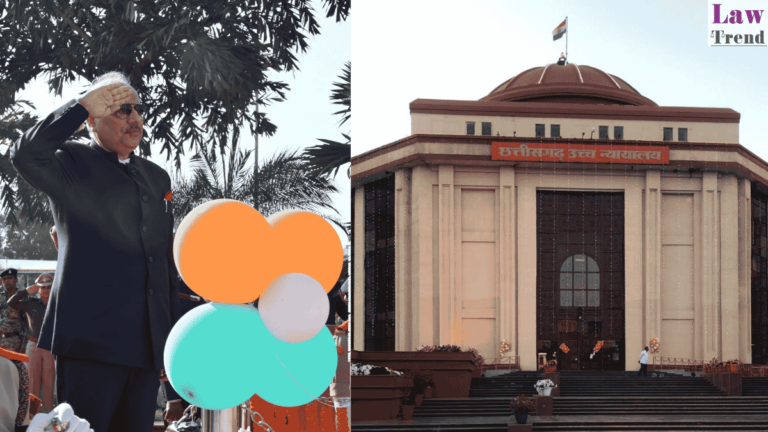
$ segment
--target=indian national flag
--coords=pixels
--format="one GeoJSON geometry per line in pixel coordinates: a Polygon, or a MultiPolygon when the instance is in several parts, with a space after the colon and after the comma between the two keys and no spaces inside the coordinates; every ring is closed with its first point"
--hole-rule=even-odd
{"type": "Polygon", "coordinates": [[[564,20],[563,22],[554,29],[552,33],[553,35],[553,41],[557,40],[563,36],[563,34],[565,34],[567,30],[567,20],[564,20]]]}

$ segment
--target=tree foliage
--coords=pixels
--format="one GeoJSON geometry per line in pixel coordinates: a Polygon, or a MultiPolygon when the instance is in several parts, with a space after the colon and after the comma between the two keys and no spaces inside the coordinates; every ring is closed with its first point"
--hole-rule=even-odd
{"type": "Polygon", "coordinates": [[[234,199],[250,205],[256,209],[265,217],[283,210],[292,209],[300,209],[317,213],[342,229],[348,236],[347,227],[340,220],[338,213],[334,208],[331,196],[339,191],[330,178],[324,175],[318,176],[305,160],[295,152],[283,151],[262,162],[255,176],[248,160],[251,155],[250,150],[244,152],[238,149],[223,157],[219,153],[216,148],[206,148],[192,158],[193,173],[187,179],[178,173],[174,180],[174,217],[177,224],[192,210],[199,205],[214,199],[234,199]],[[253,193],[253,187],[257,187],[257,194],[253,193]]]}
{"type": "MultiPolygon", "coordinates": [[[[346,141],[342,142],[326,139],[317,139],[322,143],[308,148],[303,152],[311,167],[315,169],[317,174],[331,174],[336,175],[341,166],[351,161],[351,139],[350,134],[342,134],[346,141]]],[[[351,119],[351,62],[345,64],[341,75],[338,77],[342,80],[333,84],[334,87],[331,93],[331,99],[333,104],[342,105],[343,109],[333,114],[340,115],[339,127],[351,119]]]]}
{"type": "MultiPolygon", "coordinates": [[[[64,85],[80,78],[90,80],[108,71],[120,71],[129,76],[142,101],[149,107],[145,124],[153,130],[140,144],[140,154],[149,155],[157,148],[180,169],[184,148],[195,152],[204,142],[217,146],[223,155],[231,142],[237,142],[240,127],[248,125],[252,134],[274,135],[276,127],[257,106],[285,98],[287,86],[271,72],[298,70],[297,54],[307,51],[310,37],[321,32],[311,0],[128,0],[41,0],[24,2],[0,0],[0,45],[5,48],[0,64],[0,115],[6,115],[16,102],[14,95],[38,76],[46,76],[50,92],[60,96],[64,85]]],[[[338,21],[347,19],[350,7],[350,0],[323,0],[320,6],[338,21]]],[[[4,162],[0,162],[1,174],[6,186],[13,175],[4,162]]],[[[14,199],[4,187],[1,200],[6,204],[14,199]]],[[[29,217],[35,216],[22,199],[21,210],[29,217]]]]}
{"type": "Polygon", "coordinates": [[[30,222],[27,220],[23,220],[18,225],[4,224],[2,228],[3,237],[1,254],[3,258],[12,259],[47,260],[57,260],[57,252],[49,233],[50,225],[30,222]]]}

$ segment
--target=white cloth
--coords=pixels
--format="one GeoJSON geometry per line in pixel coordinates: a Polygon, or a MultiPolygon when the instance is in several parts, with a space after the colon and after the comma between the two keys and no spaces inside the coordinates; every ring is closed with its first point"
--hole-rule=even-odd
{"type": "Polygon", "coordinates": [[[4,357],[0,357],[0,432],[14,432],[15,428],[15,420],[18,412],[19,400],[18,402],[19,380],[19,371],[12,361],[4,357]]]}
{"type": "Polygon", "coordinates": [[[50,426],[51,422],[54,417],[58,418],[63,423],[68,423],[69,425],[67,432],[95,432],[90,427],[89,422],[74,415],[73,411],[70,405],[66,403],[62,403],[47,414],[37,414],[29,425],[27,432],[44,432],[46,427],[50,426]]]}
{"type": "Polygon", "coordinates": [[[347,279],[342,285],[340,289],[341,292],[346,294],[349,293],[349,278],[347,278],[347,279]]]}
{"type": "Polygon", "coordinates": [[[640,355],[640,363],[643,364],[647,364],[648,354],[648,352],[644,350],[643,350],[640,355]]]}

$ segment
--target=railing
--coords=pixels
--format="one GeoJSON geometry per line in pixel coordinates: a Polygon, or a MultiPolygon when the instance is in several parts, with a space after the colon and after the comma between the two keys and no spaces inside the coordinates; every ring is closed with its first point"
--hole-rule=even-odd
{"type": "Polygon", "coordinates": [[[740,364],[740,370],[742,377],[768,377],[768,365],[760,365],[744,364],[740,364]]]}
{"type": "Polygon", "coordinates": [[[484,372],[488,370],[510,370],[514,369],[521,370],[520,365],[519,356],[506,356],[502,357],[494,358],[492,362],[489,363],[485,362],[482,366],[482,371],[484,372]]]}
{"type": "Polygon", "coordinates": [[[662,357],[654,356],[651,364],[648,365],[648,371],[655,371],[667,369],[682,369],[688,372],[703,372],[705,362],[702,360],[687,359],[666,357],[662,357]]]}

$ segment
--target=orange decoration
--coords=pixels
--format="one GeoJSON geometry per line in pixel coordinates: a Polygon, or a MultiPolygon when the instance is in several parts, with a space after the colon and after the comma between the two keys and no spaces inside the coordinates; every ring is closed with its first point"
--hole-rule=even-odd
{"type": "Polygon", "coordinates": [[[559,348],[561,348],[559,349],[565,353],[568,353],[570,351],[566,344],[564,343],[562,343],[559,348]]]}
{"type": "Polygon", "coordinates": [[[594,348],[593,351],[594,352],[596,353],[597,352],[603,347],[604,343],[603,341],[599,341],[594,348]]]}
{"type": "Polygon", "coordinates": [[[179,226],[174,243],[174,257],[178,269],[184,280],[195,293],[211,301],[234,304],[251,302],[258,298],[275,278],[286,273],[302,273],[313,278],[329,292],[338,280],[343,266],[343,252],[340,239],[331,224],[321,217],[309,212],[294,210],[280,212],[265,219],[258,211],[243,203],[232,200],[214,200],[197,207],[185,217],[179,226]],[[243,271],[249,271],[248,283],[243,283],[243,271]],[[212,277],[216,278],[217,284],[210,283],[212,277]]]}
{"type": "Polygon", "coordinates": [[[337,432],[350,432],[349,424],[349,420],[348,413],[346,408],[336,408],[336,417],[337,421],[336,428],[337,432]]]}
{"type": "Polygon", "coordinates": [[[0,356],[7,358],[11,360],[21,361],[26,363],[30,363],[29,357],[23,354],[1,348],[0,349],[0,356]]]}
{"type": "Polygon", "coordinates": [[[349,328],[349,320],[346,320],[346,321],[337,327],[336,326],[336,330],[342,330],[346,332],[349,328]]]}
{"type": "Polygon", "coordinates": [[[166,201],[171,202],[172,200],[172,195],[173,195],[172,191],[168,191],[165,195],[164,198],[166,201]]]}
{"type": "MultiPolygon", "coordinates": [[[[261,414],[266,422],[276,431],[283,432],[339,432],[342,430],[336,428],[336,411],[333,406],[326,406],[315,401],[308,404],[296,407],[282,407],[271,404],[261,399],[258,395],[254,395],[250,400],[250,409],[261,414]]],[[[343,432],[348,432],[350,428],[346,428],[343,432]]]]}

